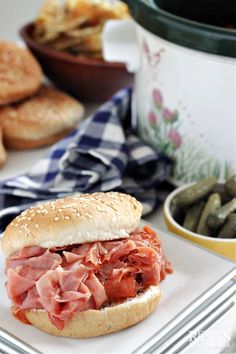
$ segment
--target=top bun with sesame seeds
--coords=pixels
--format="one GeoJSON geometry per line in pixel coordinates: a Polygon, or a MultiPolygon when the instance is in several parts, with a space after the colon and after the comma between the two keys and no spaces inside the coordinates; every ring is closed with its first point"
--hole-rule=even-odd
{"type": "Polygon", "coordinates": [[[42,72],[40,66],[36,60],[30,52],[26,48],[21,48],[15,44],[3,41],[0,41],[0,105],[16,102],[27,97],[32,95],[37,91],[41,84],[42,76],[42,72]]]}
{"type": "Polygon", "coordinates": [[[2,241],[2,249],[7,256],[11,255],[25,247],[34,246],[39,246],[47,248],[60,247],[75,244],[80,244],[89,242],[111,240],[129,237],[130,233],[139,227],[142,210],[141,204],[134,198],[129,195],[115,192],[108,192],[106,193],[100,193],[76,195],[70,196],[65,198],[35,206],[28,209],[15,218],[8,226],[5,231],[2,241]]]}

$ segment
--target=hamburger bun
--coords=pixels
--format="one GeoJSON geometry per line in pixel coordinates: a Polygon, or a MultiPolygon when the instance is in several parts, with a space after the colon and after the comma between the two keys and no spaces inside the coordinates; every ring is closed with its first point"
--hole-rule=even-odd
{"type": "Polygon", "coordinates": [[[58,247],[75,244],[79,244],[96,241],[115,240],[121,238],[129,237],[129,233],[138,228],[140,221],[142,210],[141,204],[134,198],[129,195],[115,192],[109,192],[105,193],[100,193],[77,195],[71,196],[51,202],[32,207],[21,214],[12,221],[6,229],[2,241],[2,248],[4,252],[8,256],[20,250],[24,247],[37,246],[48,248],[58,247]]]}
{"type": "Polygon", "coordinates": [[[134,325],[143,320],[154,311],[161,298],[161,293],[158,286],[150,286],[145,292],[140,294],[134,298],[125,300],[125,301],[117,305],[106,307],[100,310],[89,310],[80,312],[70,320],[62,330],[60,330],[52,324],[44,310],[34,310],[26,311],[25,315],[31,324],[43,331],[56,336],[60,336],[78,338],[83,338],[99,336],[107,334],[121,330],[134,325]]]}
{"type": "Polygon", "coordinates": [[[3,144],[2,137],[2,129],[0,125],[0,168],[5,164],[7,156],[6,151],[3,144]]]}
{"type": "Polygon", "coordinates": [[[83,106],[77,101],[68,95],[54,88],[43,85],[39,90],[34,97],[22,102],[0,108],[0,125],[2,125],[5,147],[18,150],[35,148],[54,143],[75,129],[77,125],[82,118],[84,111],[83,106]]]}
{"type": "Polygon", "coordinates": [[[37,91],[41,84],[42,76],[41,68],[36,60],[32,55],[27,49],[21,48],[14,44],[2,41],[0,41],[0,105],[7,104],[21,100],[27,97],[33,95],[37,91]]]}

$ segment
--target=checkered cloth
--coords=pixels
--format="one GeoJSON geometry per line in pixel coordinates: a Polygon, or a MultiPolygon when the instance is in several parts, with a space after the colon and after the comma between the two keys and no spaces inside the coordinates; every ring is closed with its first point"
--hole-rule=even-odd
{"type": "Polygon", "coordinates": [[[52,147],[44,158],[36,163],[27,174],[19,176],[0,182],[0,231],[4,230],[7,224],[18,214],[33,204],[66,196],[76,192],[78,193],[115,190],[131,194],[143,203],[145,214],[153,210],[163,199],[163,191],[160,184],[168,177],[170,169],[170,160],[143,143],[131,130],[131,89],[123,89],[87,119],[72,133],[52,147]]]}

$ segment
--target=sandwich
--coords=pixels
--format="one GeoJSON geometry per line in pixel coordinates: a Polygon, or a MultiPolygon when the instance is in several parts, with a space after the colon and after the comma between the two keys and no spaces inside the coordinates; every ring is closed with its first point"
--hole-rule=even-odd
{"type": "Polygon", "coordinates": [[[161,298],[159,284],[172,269],[164,255],[162,246],[155,232],[150,227],[140,227],[142,206],[136,199],[128,195],[115,192],[75,195],[31,207],[13,220],[6,229],[2,241],[2,248],[6,256],[7,293],[12,303],[12,311],[15,317],[25,323],[31,324],[48,333],[59,336],[81,338],[98,336],[118,331],[141,321],[154,311],[161,298]]]}

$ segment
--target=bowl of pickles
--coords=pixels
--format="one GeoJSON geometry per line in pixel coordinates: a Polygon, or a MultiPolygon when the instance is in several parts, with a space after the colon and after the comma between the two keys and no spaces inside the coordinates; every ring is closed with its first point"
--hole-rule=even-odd
{"type": "Polygon", "coordinates": [[[183,237],[199,244],[224,256],[232,260],[236,261],[236,175],[231,177],[226,182],[219,182],[215,177],[211,176],[198,182],[182,186],[174,190],[167,198],[164,205],[164,214],[165,220],[168,230],[183,237]]]}

